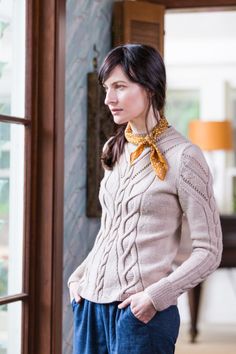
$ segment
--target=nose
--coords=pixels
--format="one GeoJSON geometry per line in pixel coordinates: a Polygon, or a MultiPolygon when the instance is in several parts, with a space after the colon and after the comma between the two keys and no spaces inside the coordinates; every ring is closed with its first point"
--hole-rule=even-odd
{"type": "Polygon", "coordinates": [[[114,90],[110,89],[109,88],[106,92],[106,95],[104,103],[107,105],[114,103],[118,102],[117,101],[117,98],[115,93],[114,90]]]}

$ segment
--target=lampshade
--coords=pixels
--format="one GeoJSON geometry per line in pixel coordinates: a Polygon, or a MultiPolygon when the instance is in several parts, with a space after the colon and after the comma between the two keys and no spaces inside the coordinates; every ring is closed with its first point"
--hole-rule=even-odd
{"type": "Polygon", "coordinates": [[[233,149],[233,137],[231,121],[226,120],[224,121],[207,121],[195,120],[190,122],[189,127],[189,138],[194,144],[198,145],[201,149],[210,151],[213,150],[229,150],[233,149]]]}

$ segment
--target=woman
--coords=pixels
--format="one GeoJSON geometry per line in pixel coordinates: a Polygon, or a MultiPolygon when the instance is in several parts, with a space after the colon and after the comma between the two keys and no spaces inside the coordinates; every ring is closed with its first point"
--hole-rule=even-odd
{"type": "Polygon", "coordinates": [[[105,173],[100,185],[99,198],[102,208],[101,226],[94,245],[88,256],[69,278],[69,285],[74,314],[74,354],[170,354],[174,352],[179,329],[179,313],[176,305],[178,296],[198,284],[217,268],[220,262],[222,246],[220,221],[212,189],[212,177],[201,150],[169,125],[163,113],[165,104],[166,78],[164,63],[159,53],[150,46],[129,44],[117,47],[108,54],[100,68],[99,79],[106,92],[105,104],[109,107],[115,122],[119,127],[116,134],[107,141],[103,149],[102,158],[105,173]],[[177,252],[180,239],[182,220],[184,214],[187,219],[192,241],[192,252],[190,257],[173,271],[173,262],[177,252]]]}

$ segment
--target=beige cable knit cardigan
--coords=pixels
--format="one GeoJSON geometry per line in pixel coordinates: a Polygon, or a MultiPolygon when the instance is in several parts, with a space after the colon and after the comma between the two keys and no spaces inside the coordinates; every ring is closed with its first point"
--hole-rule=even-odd
{"type": "Polygon", "coordinates": [[[124,151],[120,158],[111,171],[106,170],[100,186],[99,197],[102,208],[101,226],[96,238],[94,246],[85,260],[71,275],[68,282],[78,282],[78,292],[82,297],[94,302],[105,303],[116,301],[121,301],[133,294],[144,290],[150,297],[156,309],[160,311],[176,303],[179,295],[193,287],[203,280],[219,266],[222,250],[222,236],[219,215],[213,193],[211,173],[201,150],[190,142],[172,127],[170,127],[157,138],[157,145],[166,158],[169,167],[165,180],[161,181],[156,175],[150,163],[149,155],[150,147],[146,148],[130,167],[130,152],[134,151],[137,146],[126,142],[124,151]],[[180,265],[177,269],[173,270],[173,261],[176,255],[180,241],[182,217],[184,213],[187,219],[192,241],[192,252],[190,257],[180,265]]]}

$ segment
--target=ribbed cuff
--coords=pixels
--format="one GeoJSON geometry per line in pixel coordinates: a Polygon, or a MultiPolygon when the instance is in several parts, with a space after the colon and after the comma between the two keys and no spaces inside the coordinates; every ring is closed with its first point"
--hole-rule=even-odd
{"type": "Polygon", "coordinates": [[[147,293],[151,300],[156,310],[159,311],[165,310],[168,307],[177,303],[177,298],[174,291],[173,290],[172,284],[165,278],[164,278],[159,281],[147,287],[144,291],[147,293]]]}

